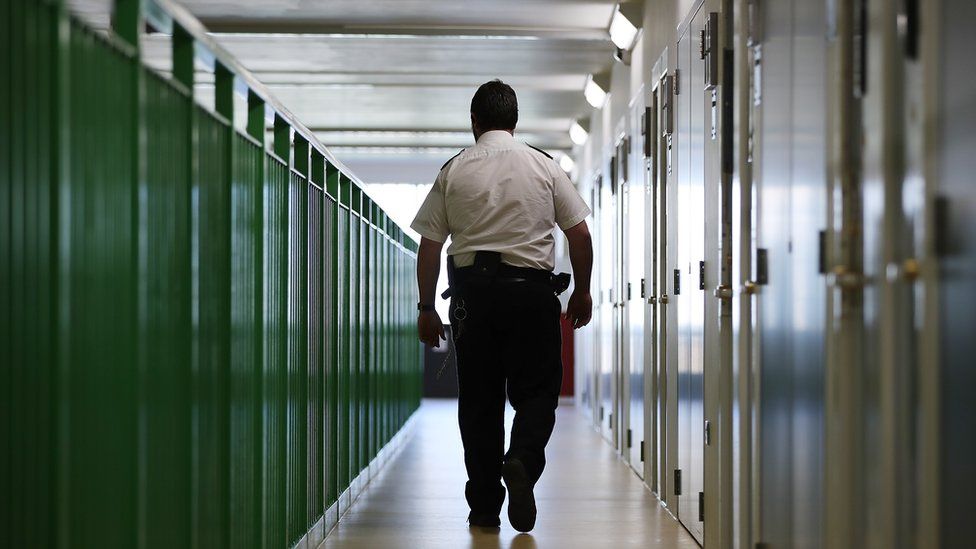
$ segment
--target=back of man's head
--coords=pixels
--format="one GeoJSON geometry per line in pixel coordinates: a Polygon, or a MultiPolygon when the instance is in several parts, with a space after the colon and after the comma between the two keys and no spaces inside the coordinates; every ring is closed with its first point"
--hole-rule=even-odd
{"type": "Polygon", "coordinates": [[[514,130],[518,120],[518,104],[515,92],[511,87],[498,79],[482,84],[473,97],[471,105],[471,113],[480,131],[485,132],[493,130],[514,130]]]}

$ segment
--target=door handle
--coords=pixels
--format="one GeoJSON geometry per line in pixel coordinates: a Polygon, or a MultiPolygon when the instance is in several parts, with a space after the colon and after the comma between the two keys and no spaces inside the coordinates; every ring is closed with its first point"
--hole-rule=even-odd
{"type": "Polygon", "coordinates": [[[713,294],[715,297],[723,300],[727,300],[733,298],[733,290],[730,286],[726,285],[719,285],[714,289],[713,294]]]}
{"type": "Polygon", "coordinates": [[[756,281],[748,280],[744,282],[742,290],[744,294],[751,295],[756,295],[759,293],[760,285],[755,282],[756,281]]]}
{"type": "Polygon", "coordinates": [[[665,304],[665,305],[669,303],[669,298],[667,294],[662,294],[658,300],[659,304],[665,304]]]}
{"type": "Polygon", "coordinates": [[[917,260],[913,258],[909,258],[901,262],[893,262],[888,264],[886,268],[886,273],[888,281],[893,283],[902,280],[909,283],[913,283],[920,277],[920,266],[917,260]]]}
{"type": "Polygon", "coordinates": [[[828,275],[827,280],[828,285],[834,287],[844,290],[856,290],[864,287],[865,282],[863,273],[857,272],[850,270],[845,266],[839,265],[828,275]]]}

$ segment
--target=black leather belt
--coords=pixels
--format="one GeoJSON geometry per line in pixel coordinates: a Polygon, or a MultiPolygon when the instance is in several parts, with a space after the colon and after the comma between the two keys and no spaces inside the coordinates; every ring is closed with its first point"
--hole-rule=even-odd
{"type": "MultiPolygon", "coordinates": [[[[518,267],[503,264],[499,266],[495,275],[491,278],[496,281],[523,282],[531,282],[548,283],[553,272],[537,269],[518,267]]],[[[457,268],[457,275],[462,279],[472,276],[478,276],[473,267],[457,268]]]]}
{"type": "Polygon", "coordinates": [[[449,257],[448,270],[450,287],[441,295],[445,299],[451,297],[455,288],[459,288],[472,282],[479,283],[524,283],[533,282],[552,287],[557,296],[569,286],[569,274],[554,275],[551,271],[500,264],[500,255],[495,252],[477,252],[475,264],[467,267],[455,267],[453,263],[453,257],[449,257]]]}

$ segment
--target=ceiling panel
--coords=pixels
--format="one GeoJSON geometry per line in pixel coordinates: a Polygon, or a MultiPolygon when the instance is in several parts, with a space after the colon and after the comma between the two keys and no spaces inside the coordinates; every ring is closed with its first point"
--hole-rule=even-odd
{"type": "MultiPolygon", "coordinates": [[[[214,38],[267,86],[273,94],[341,158],[345,155],[362,168],[370,158],[398,166],[410,155],[425,157],[421,165],[471,143],[469,111],[471,97],[479,84],[498,77],[515,87],[520,103],[519,138],[555,153],[572,147],[567,131],[573,120],[590,110],[581,92],[588,74],[599,72],[612,63],[613,48],[607,32],[616,2],[597,0],[188,0],[180,2],[213,31],[214,38]]],[[[169,37],[151,34],[143,40],[144,58],[164,72],[169,71],[169,37]]],[[[94,21],[106,21],[110,0],[68,0],[72,8],[94,21]]],[[[213,93],[211,73],[199,72],[197,93],[209,101],[213,93]]]]}
{"type": "Polygon", "coordinates": [[[541,32],[557,30],[600,36],[609,25],[615,2],[586,0],[280,0],[189,0],[182,3],[213,29],[232,28],[239,30],[274,27],[285,28],[294,25],[308,29],[331,27],[354,30],[358,27],[374,30],[386,28],[395,32],[429,29],[449,29],[455,32],[469,32],[481,29],[535,30],[541,32]]]}
{"type": "Polygon", "coordinates": [[[492,38],[472,37],[418,36],[309,35],[215,34],[216,39],[228,50],[254,72],[339,73],[353,75],[361,74],[367,79],[373,74],[389,74],[434,73],[455,75],[560,75],[571,73],[584,75],[605,66],[609,60],[607,42],[591,40],[544,39],[520,37],[492,38]]]}

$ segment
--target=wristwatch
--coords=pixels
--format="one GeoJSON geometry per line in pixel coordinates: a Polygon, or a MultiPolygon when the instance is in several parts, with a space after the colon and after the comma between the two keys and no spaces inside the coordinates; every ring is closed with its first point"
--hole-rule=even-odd
{"type": "Polygon", "coordinates": [[[432,304],[428,304],[418,303],[417,308],[419,312],[422,312],[435,311],[435,306],[432,304]]]}

